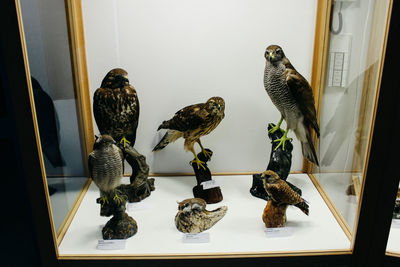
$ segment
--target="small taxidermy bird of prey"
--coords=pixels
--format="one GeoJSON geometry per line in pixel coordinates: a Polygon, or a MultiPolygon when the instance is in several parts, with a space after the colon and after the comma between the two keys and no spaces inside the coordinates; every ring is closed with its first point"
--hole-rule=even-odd
{"type": "Polygon", "coordinates": [[[223,98],[215,96],[208,99],[206,103],[201,103],[188,106],[176,112],[173,118],[167,121],[164,121],[158,128],[158,130],[163,129],[168,129],[168,130],[159,143],[154,147],[153,151],[157,151],[162,149],[170,143],[181,137],[185,138],[184,147],[186,151],[191,151],[195,157],[195,161],[199,169],[201,165],[205,169],[203,161],[199,160],[194,150],[194,143],[197,142],[200,146],[204,155],[210,157],[209,153],[205,150],[200,141],[200,137],[208,134],[215,129],[224,117],[225,103],[223,98]]]}
{"type": "Polygon", "coordinates": [[[136,131],[138,126],[139,112],[139,100],[135,88],[129,84],[126,71],[120,68],[110,70],[102,81],[101,85],[102,86],[95,91],[93,99],[93,110],[96,123],[101,134],[107,134],[112,136],[115,141],[123,143],[125,148],[127,142],[132,146],[134,146],[136,139],[136,131]]]}
{"type": "Polygon", "coordinates": [[[184,233],[199,233],[209,229],[225,216],[227,210],[227,206],[223,206],[211,211],[205,210],[206,203],[203,199],[199,198],[190,198],[178,203],[178,212],[175,217],[175,224],[178,230],[184,233]]]}
{"type": "Polygon", "coordinates": [[[282,145],[283,151],[285,142],[287,139],[287,133],[289,129],[293,130],[300,141],[302,146],[302,153],[309,161],[319,165],[313,142],[310,131],[310,127],[314,129],[318,138],[320,134],[317,120],[312,89],[308,82],[301,74],[297,72],[283,52],[282,48],[276,45],[271,45],[267,47],[265,54],[266,62],[264,77],[264,86],[273,103],[281,113],[281,118],[277,125],[269,131],[274,132],[279,129],[283,119],[286,121],[287,128],[281,139],[274,140],[280,142],[277,148],[282,145]]]}
{"type": "Polygon", "coordinates": [[[89,172],[91,177],[99,189],[100,189],[102,206],[109,201],[108,197],[113,197],[113,200],[117,201],[118,205],[122,200],[117,192],[116,187],[120,185],[121,179],[123,175],[124,163],[123,151],[117,146],[115,140],[109,135],[102,135],[96,139],[93,147],[93,151],[89,154],[88,161],[89,172]]]}
{"type": "Polygon", "coordinates": [[[293,205],[297,207],[304,213],[307,215],[309,214],[309,207],[306,201],[297,193],[283,180],[273,171],[268,170],[262,173],[264,187],[266,190],[272,201],[274,201],[278,205],[293,205]],[[270,176],[267,179],[266,176],[270,176]]]}

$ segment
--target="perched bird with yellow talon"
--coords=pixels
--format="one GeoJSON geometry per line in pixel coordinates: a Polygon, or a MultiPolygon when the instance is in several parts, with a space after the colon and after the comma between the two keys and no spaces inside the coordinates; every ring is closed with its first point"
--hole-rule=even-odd
{"type": "Polygon", "coordinates": [[[301,196],[290,187],[287,182],[282,180],[274,171],[268,170],[263,172],[261,176],[263,180],[264,187],[269,196],[271,201],[275,202],[276,206],[283,205],[293,205],[300,209],[304,214],[309,215],[309,206],[306,200],[304,200],[301,196]]]}
{"type": "Polygon", "coordinates": [[[108,204],[111,199],[119,205],[122,200],[116,188],[120,185],[123,176],[124,162],[123,152],[116,144],[115,140],[110,135],[102,135],[96,139],[93,147],[93,151],[89,154],[88,160],[88,164],[90,175],[94,182],[100,190],[100,196],[101,194],[100,202],[103,207],[106,203],[108,204]]]}
{"type": "Polygon", "coordinates": [[[135,89],[129,82],[126,71],[120,68],[116,68],[108,72],[101,83],[101,87],[96,90],[93,97],[93,110],[96,123],[101,134],[107,134],[112,136],[114,140],[121,143],[125,148],[127,144],[134,146],[136,139],[136,133],[138,125],[139,115],[139,100],[135,89]]]}
{"type": "Polygon", "coordinates": [[[281,118],[277,125],[269,131],[272,133],[278,130],[283,120],[286,120],[287,128],[281,139],[277,140],[279,143],[276,148],[280,147],[284,148],[285,141],[289,139],[287,135],[289,129],[293,130],[297,138],[301,143],[303,156],[318,166],[318,160],[311,135],[311,127],[319,138],[319,128],[317,120],[312,89],[306,79],[299,73],[298,73],[285,55],[281,47],[277,45],[269,45],[264,54],[266,61],[264,76],[264,86],[273,103],[281,113],[281,118]]]}
{"type": "Polygon", "coordinates": [[[185,139],[184,146],[185,150],[192,152],[195,157],[194,163],[197,163],[197,167],[205,169],[204,162],[198,159],[194,149],[194,143],[198,143],[200,146],[204,155],[210,158],[211,156],[203,147],[200,141],[200,137],[208,134],[215,129],[224,117],[225,103],[223,98],[215,96],[208,99],[206,103],[201,103],[188,106],[176,112],[173,118],[167,121],[164,121],[158,128],[158,130],[162,129],[166,129],[168,130],[158,144],[154,147],[153,151],[157,151],[162,149],[172,142],[182,137],[185,139]]]}

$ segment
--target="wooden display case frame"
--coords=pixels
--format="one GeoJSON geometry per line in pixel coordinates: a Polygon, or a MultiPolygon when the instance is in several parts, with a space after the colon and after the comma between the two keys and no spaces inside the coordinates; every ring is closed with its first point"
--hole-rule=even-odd
{"type": "MultiPolygon", "coordinates": [[[[26,78],[14,83],[22,88],[12,96],[14,103],[21,101],[30,104],[16,116],[21,117],[25,116],[25,125],[20,125],[20,140],[25,140],[23,144],[33,149],[29,155],[35,159],[32,163],[32,158],[27,157],[22,159],[33,176],[42,178],[30,182],[30,199],[39,201],[33,205],[37,227],[38,236],[45,234],[46,238],[39,240],[43,263],[47,266],[54,266],[63,262],[68,266],[68,261],[58,260],[63,258],[58,254],[58,247],[90,184],[89,179],[85,184],[71,209],[65,219],[58,232],[54,228],[46,178],[35,114],[26,48],[19,0],[15,0],[15,5],[4,5],[8,8],[4,10],[15,14],[13,26],[17,26],[19,34],[9,37],[20,43],[19,66],[24,66],[24,69],[14,69],[16,73],[23,71],[26,78]],[[22,131],[24,127],[28,127],[34,134],[27,138],[28,131],[22,131]],[[37,203],[46,204],[41,206],[37,203]]],[[[81,0],[65,0],[68,23],[75,90],[77,98],[80,128],[86,156],[90,153],[93,142],[93,125],[89,95],[83,24],[81,0]]],[[[275,253],[242,254],[238,253],[229,254],[192,255],[188,256],[180,255],[169,257],[133,257],[128,255],[124,256],[83,256],[75,258],[72,262],[80,260],[85,260],[136,259],[153,259],[238,258],[245,258],[284,257],[291,256],[296,262],[298,257],[309,256],[328,256],[349,255],[363,250],[357,242],[357,238],[352,238],[350,227],[346,223],[314,175],[312,166],[305,162],[303,166],[303,172],[308,173],[310,178],[348,237],[352,242],[351,248],[347,250],[325,251],[290,251],[275,253]]],[[[327,58],[329,39],[329,29],[332,4],[331,0],[318,1],[315,32],[314,51],[311,82],[316,102],[317,113],[319,114],[322,90],[325,80],[325,69],[327,58]]],[[[367,142],[363,177],[368,177],[368,170],[370,162],[371,147],[373,146],[374,116],[368,129],[368,142],[367,142]]],[[[380,52],[382,56],[378,66],[380,74],[376,84],[379,89],[385,55],[385,49],[380,52]]],[[[390,1],[386,23],[385,40],[384,48],[389,29],[389,22],[392,9],[393,1],[390,1]]],[[[369,180],[364,178],[361,185],[361,192],[360,199],[365,200],[363,193],[368,185],[364,182],[369,180]]],[[[354,231],[357,236],[362,229],[357,228],[359,217],[357,217],[354,231]]],[[[373,98],[374,111],[378,105],[378,93],[373,98]]],[[[357,209],[360,214],[364,208],[364,202],[357,209]]]]}

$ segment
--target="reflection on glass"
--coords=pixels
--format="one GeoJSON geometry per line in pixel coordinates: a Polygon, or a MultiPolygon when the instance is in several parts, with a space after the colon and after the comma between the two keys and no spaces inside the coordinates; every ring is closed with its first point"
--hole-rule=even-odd
{"type": "Polygon", "coordinates": [[[335,1],[329,45],[328,59],[325,76],[325,86],[323,90],[320,117],[321,133],[319,146],[321,158],[320,168],[315,175],[323,186],[333,203],[339,211],[351,230],[354,224],[358,205],[358,198],[362,182],[362,176],[368,148],[369,133],[373,126],[374,100],[378,92],[377,82],[379,78],[379,64],[383,47],[387,13],[389,1],[367,0],[369,1],[335,1]]]}
{"type": "Polygon", "coordinates": [[[81,188],[85,179],[85,172],[83,162],[83,155],[80,136],[75,93],[73,83],[69,46],[67,24],[64,1],[42,0],[21,0],[22,15],[32,83],[32,87],[45,168],[51,197],[51,204],[56,230],[60,226],[81,188]]]}

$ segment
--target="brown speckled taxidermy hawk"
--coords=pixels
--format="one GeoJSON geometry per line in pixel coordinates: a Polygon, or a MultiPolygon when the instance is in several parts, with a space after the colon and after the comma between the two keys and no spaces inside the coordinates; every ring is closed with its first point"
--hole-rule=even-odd
{"type": "Polygon", "coordinates": [[[206,103],[201,103],[188,106],[176,112],[173,118],[167,121],[164,121],[158,128],[158,130],[163,129],[168,129],[168,130],[159,143],[154,147],[153,151],[161,150],[170,143],[181,137],[185,139],[184,147],[186,151],[191,151],[195,157],[195,161],[198,167],[201,166],[204,168],[204,162],[199,160],[194,150],[194,143],[197,142],[200,146],[204,155],[210,157],[209,153],[205,150],[200,141],[200,137],[208,134],[215,129],[224,117],[225,103],[223,98],[215,96],[208,99],[206,103]]]}
{"type": "Polygon", "coordinates": [[[306,201],[296,192],[283,180],[274,172],[270,170],[262,172],[264,187],[266,191],[271,199],[277,206],[282,205],[293,205],[297,207],[304,213],[307,215],[309,214],[309,207],[306,201]]]}
{"type": "Polygon", "coordinates": [[[320,133],[316,113],[312,89],[307,81],[293,66],[285,55],[281,47],[277,45],[271,45],[267,47],[264,55],[266,59],[264,78],[264,86],[273,103],[281,113],[281,118],[276,126],[268,131],[272,133],[280,129],[281,121],[286,120],[287,128],[282,137],[274,142],[280,142],[275,149],[282,145],[283,151],[286,140],[291,139],[287,137],[288,130],[292,129],[301,143],[303,156],[311,162],[319,165],[317,156],[311,134],[311,127],[319,138],[320,133]]]}
{"type": "Polygon", "coordinates": [[[102,86],[95,91],[93,99],[93,109],[95,120],[99,130],[102,135],[107,134],[113,137],[116,142],[120,142],[124,144],[129,143],[133,146],[136,140],[136,131],[138,126],[139,112],[139,100],[135,88],[129,84],[126,71],[120,68],[110,70],[102,81],[101,85],[102,86]]]}

